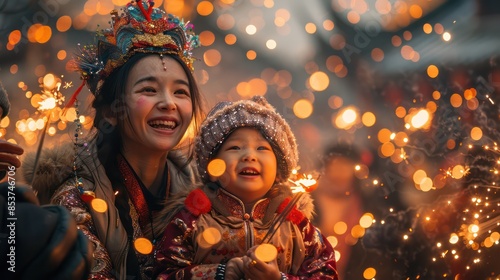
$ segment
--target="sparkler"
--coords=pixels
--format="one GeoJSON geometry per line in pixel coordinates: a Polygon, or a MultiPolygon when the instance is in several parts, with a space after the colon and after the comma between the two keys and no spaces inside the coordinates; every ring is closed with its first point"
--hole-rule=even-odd
{"type": "Polygon", "coordinates": [[[261,243],[269,243],[276,232],[283,222],[288,216],[292,210],[306,192],[310,192],[317,187],[317,180],[312,178],[311,174],[306,177],[295,181],[289,179],[289,182],[293,183],[292,192],[295,193],[290,202],[286,206],[282,212],[276,216],[271,225],[270,228],[264,237],[261,243]]]}
{"type": "Polygon", "coordinates": [[[42,100],[39,104],[38,110],[45,113],[45,117],[41,118],[46,120],[44,126],[43,131],[41,135],[34,162],[34,169],[33,167],[34,175],[30,184],[33,185],[38,166],[39,160],[44,142],[51,119],[52,114],[57,106],[62,104],[65,98],[60,91],[61,84],[60,80],[55,78],[53,74],[48,74],[43,78],[43,82],[39,85],[43,88],[42,95],[42,100]]]}

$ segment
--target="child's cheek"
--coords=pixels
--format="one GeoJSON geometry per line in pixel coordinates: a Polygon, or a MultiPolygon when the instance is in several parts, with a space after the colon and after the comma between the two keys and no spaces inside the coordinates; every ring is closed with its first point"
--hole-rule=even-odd
{"type": "Polygon", "coordinates": [[[217,178],[219,182],[222,186],[223,188],[227,188],[227,187],[229,183],[229,176],[225,171],[221,176],[217,178]]]}

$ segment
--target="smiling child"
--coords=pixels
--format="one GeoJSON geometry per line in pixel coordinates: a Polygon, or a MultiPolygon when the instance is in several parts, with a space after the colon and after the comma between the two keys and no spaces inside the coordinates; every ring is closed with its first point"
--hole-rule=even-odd
{"type": "Polygon", "coordinates": [[[313,207],[311,199],[307,195],[289,214],[269,243],[277,248],[277,257],[267,263],[257,256],[255,250],[262,241],[273,221],[289,202],[292,196],[290,185],[287,181],[298,161],[298,154],[294,136],[288,124],[263,97],[257,96],[248,101],[222,102],[216,105],[203,123],[195,144],[196,158],[199,172],[204,184],[187,195],[177,211],[172,211],[173,216],[166,228],[156,256],[158,279],[312,279],[338,279],[333,247],[309,221],[313,207]],[[214,162],[220,168],[214,171],[211,166],[214,162]]]}

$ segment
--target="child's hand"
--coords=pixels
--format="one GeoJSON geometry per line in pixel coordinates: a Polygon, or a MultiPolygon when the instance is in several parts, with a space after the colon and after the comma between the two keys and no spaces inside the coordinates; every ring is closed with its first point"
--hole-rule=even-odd
{"type": "Polygon", "coordinates": [[[233,280],[238,280],[242,279],[244,275],[243,270],[243,262],[242,258],[238,257],[229,260],[226,265],[225,278],[226,279],[233,280]]]}
{"type": "Polygon", "coordinates": [[[247,252],[247,256],[243,256],[243,271],[246,279],[250,279],[254,280],[258,279],[275,280],[280,280],[281,276],[276,259],[272,261],[267,263],[260,260],[256,258],[255,253],[255,249],[259,246],[254,246],[247,252]]]}

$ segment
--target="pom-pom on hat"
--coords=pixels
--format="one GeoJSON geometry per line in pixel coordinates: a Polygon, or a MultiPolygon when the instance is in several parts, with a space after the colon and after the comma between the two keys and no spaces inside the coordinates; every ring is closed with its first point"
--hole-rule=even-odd
{"type": "Polygon", "coordinates": [[[204,182],[209,182],[209,175],[207,171],[208,163],[214,158],[222,144],[235,129],[244,127],[255,128],[259,130],[267,141],[270,143],[277,158],[278,168],[278,172],[277,181],[286,181],[289,177],[293,169],[296,168],[298,161],[298,152],[295,137],[288,124],[281,115],[276,112],[274,107],[271,106],[263,96],[254,96],[252,99],[233,102],[220,102],[210,111],[207,117],[200,127],[200,132],[196,138],[195,145],[195,154],[200,176],[204,182]]]}

